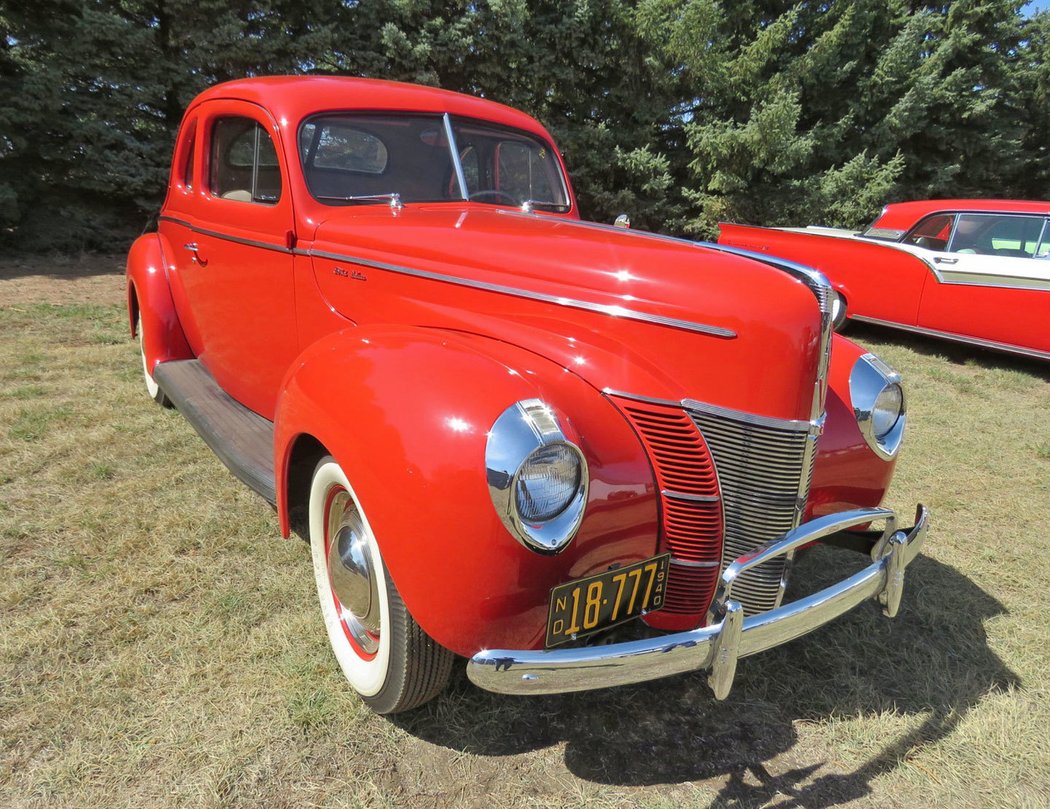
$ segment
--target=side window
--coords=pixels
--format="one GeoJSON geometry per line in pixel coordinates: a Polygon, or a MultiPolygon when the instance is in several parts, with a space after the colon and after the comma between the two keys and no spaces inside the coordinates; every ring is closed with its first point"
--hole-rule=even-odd
{"type": "Polygon", "coordinates": [[[951,232],[954,216],[947,214],[938,214],[925,219],[904,237],[901,242],[933,250],[942,251],[946,249],[951,232]]]}
{"type": "Polygon", "coordinates": [[[1008,257],[1026,258],[1040,255],[1040,241],[1043,231],[1044,221],[1043,217],[987,214],[962,214],[950,247],[951,252],[1008,257]]]}
{"type": "Polygon", "coordinates": [[[210,184],[212,193],[224,199],[265,204],[275,204],[281,197],[281,180],[277,155],[272,139],[259,123],[247,118],[231,117],[216,120],[213,126],[211,148],[211,171],[210,184]]]}
{"type": "Polygon", "coordinates": [[[196,121],[191,126],[188,134],[185,139],[186,142],[182,175],[182,182],[186,189],[192,189],[194,184],[194,175],[196,140],[196,121]]]}

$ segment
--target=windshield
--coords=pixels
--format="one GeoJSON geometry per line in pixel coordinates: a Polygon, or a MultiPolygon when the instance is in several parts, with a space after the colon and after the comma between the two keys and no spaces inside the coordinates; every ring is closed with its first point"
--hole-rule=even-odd
{"type": "Polygon", "coordinates": [[[299,130],[299,152],[308,188],[315,198],[327,204],[339,205],[389,203],[395,198],[404,203],[472,200],[480,203],[564,212],[571,209],[559,162],[547,143],[528,133],[476,121],[445,116],[390,113],[324,115],[309,119],[299,130]],[[449,143],[450,133],[456,149],[449,143]]]}

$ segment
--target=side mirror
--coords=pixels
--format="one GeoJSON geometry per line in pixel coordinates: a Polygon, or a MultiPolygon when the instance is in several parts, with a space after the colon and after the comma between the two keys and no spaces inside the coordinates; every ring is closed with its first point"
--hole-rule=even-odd
{"type": "Polygon", "coordinates": [[[626,229],[630,229],[631,225],[630,216],[624,213],[617,216],[613,223],[614,227],[626,229]]]}

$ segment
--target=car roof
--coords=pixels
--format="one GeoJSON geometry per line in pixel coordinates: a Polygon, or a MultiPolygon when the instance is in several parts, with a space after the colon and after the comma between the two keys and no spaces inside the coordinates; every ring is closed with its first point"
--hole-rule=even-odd
{"type": "Polygon", "coordinates": [[[929,214],[941,212],[973,212],[1050,214],[1050,201],[986,199],[940,199],[899,202],[886,205],[871,227],[881,229],[906,231],[921,219],[929,214]]]}
{"type": "Polygon", "coordinates": [[[258,104],[271,112],[279,122],[295,123],[312,114],[341,110],[372,110],[447,113],[486,120],[549,136],[541,124],[530,116],[505,105],[472,96],[432,87],[383,80],[329,76],[276,76],[241,79],[218,84],[200,93],[189,106],[191,110],[202,102],[218,99],[236,99],[258,104]]]}

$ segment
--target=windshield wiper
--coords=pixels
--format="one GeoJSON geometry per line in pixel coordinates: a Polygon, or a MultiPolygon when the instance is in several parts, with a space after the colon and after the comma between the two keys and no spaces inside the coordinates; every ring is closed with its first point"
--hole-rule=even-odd
{"type": "Polygon", "coordinates": [[[393,192],[391,193],[360,195],[343,196],[327,195],[316,195],[317,200],[328,201],[368,204],[386,202],[394,209],[399,209],[403,207],[399,193],[393,192]]]}

